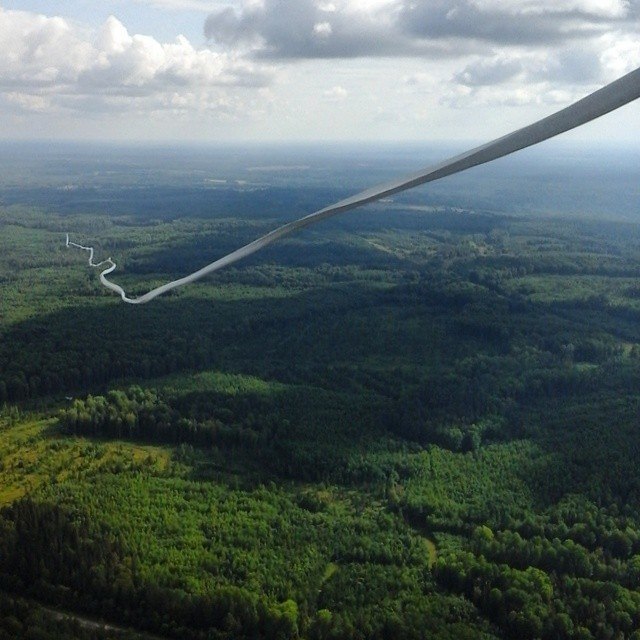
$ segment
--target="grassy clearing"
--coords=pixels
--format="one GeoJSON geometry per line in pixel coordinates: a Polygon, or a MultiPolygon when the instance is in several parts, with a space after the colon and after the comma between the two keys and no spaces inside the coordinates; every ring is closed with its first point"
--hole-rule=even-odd
{"type": "Polygon", "coordinates": [[[163,473],[168,468],[171,457],[168,449],[123,442],[96,442],[81,438],[70,438],[59,434],[56,428],[57,420],[53,418],[24,420],[12,425],[4,424],[0,433],[0,505],[4,506],[28,494],[32,494],[45,487],[90,477],[100,473],[107,473],[114,468],[136,468],[143,465],[163,473]]]}

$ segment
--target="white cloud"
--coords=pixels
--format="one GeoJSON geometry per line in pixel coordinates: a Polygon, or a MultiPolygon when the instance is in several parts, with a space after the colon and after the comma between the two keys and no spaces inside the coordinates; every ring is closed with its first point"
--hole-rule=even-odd
{"type": "MultiPolygon", "coordinates": [[[[424,71],[401,75],[400,93],[415,96],[437,91],[451,97],[455,104],[470,107],[476,104],[544,105],[559,102],[568,96],[578,96],[629,70],[637,58],[640,39],[640,0],[447,0],[238,0],[234,5],[212,12],[205,24],[205,33],[216,46],[244,52],[249,60],[276,59],[285,64],[291,60],[375,58],[377,67],[382,58],[416,58],[424,61],[424,71]],[[458,67],[447,77],[440,68],[453,63],[458,67]],[[445,88],[452,79],[455,87],[445,88]]],[[[323,95],[332,100],[342,99],[335,87],[323,95]]]]}
{"type": "Polygon", "coordinates": [[[455,75],[455,80],[460,84],[471,86],[493,85],[502,83],[513,78],[524,70],[523,60],[517,56],[510,56],[501,54],[490,58],[478,58],[466,65],[467,66],[455,75]]]}
{"type": "Polygon", "coordinates": [[[454,82],[472,89],[467,95],[470,101],[474,100],[484,103],[524,105],[531,104],[566,103],[601,85],[611,81],[640,66],[640,41],[634,35],[614,32],[580,43],[571,43],[565,46],[549,50],[536,50],[504,51],[493,56],[475,57],[453,76],[454,82]]]}
{"type": "Polygon", "coordinates": [[[7,11],[0,8],[0,41],[2,45],[3,54],[0,58],[0,83],[6,86],[48,86],[58,83],[72,82],[77,76],[78,70],[90,65],[93,51],[93,47],[62,18],[48,18],[44,16],[20,11],[7,11]]]}
{"type": "Polygon", "coordinates": [[[200,110],[210,104],[220,106],[226,87],[262,87],[270,81],[270,72],[231,53],[197,49],[183,36],[178,36],[174,42],[163,43],[150,36],[130,34],[124,25],[112,15],[95,34],[59,17],[48,17],[24,11],[8,11],[0,8],[0,41],[3,46],[3,55],[0,59],[0,92],[4,92],[6,101],[29,111],[41,111],[47,108],[110,110],[142,109],[146,100],[150,109],[193,107],[200,110]]]}
{"type": "Polygon", "coordinates": [[[313,28],[313,33],[320,37],[329,37],[332,33],[333,30],[330,22],[320,22],[315,24],[313,28]]]}
{"type": "Polygon", "coordinates": [[[551,13],[567,13],[574,12],[585,15],[597,16],[602,18],[617,19],[627,17],[630,9],[630,4],[628,0],[555,0],[551,3],[547,0],[511,0],[507,3],[502,0],[474,0],[474,4],[483,11],[503,11],[526,15],[538,15],[551,13]]]}
{"type": "MultiPolygon", "coordinates": [[[[454,75],[454,87],[443,96],[442,103],[455,108],[506,106],[518,107],[557,104],[567,104],[585,94],[585,90],[579,90],[578,85],[588,82],[594,83],[594,78],[586,73],[582,60],[572,61],[569,51],[556,54],[544,52],[527,52],[510,54],[504,52],[492,57],[474,59],[454,75]]],[[[600,65],[593,51],[584,52],[585,59],[590,56],[595,64],[585,68],[590,72],[595,67],[596,74],[601,72],[600,65]]]]}
{"type": "Polygon", "coordinates": [[[139,4],[145,4],[156,8],[174,11],[180,11],[187,10],[192,11],[209,12],[216,8],[220,3],[215,0],[134,0],[139,4]]]}
{"type": "Polygon", "coordinates": [[[348,95],[348,91],[342,86],[337,85],[327,90],[323,93],[324,97],[333,100],[341,100],[345,99],[348,95]]]}
{"type": "Polygon", "coordinates": [[[427,83],[433,79],[431,74],[429,74],[422,72],[417,72],[403,77],[403,83],[408,86],[415,87],[419,86],[423,86],[427,83]]]}
{"type": "Polygon", "coordinates": [[[601,50],[600,59],[608,80],[612,80],[640,66],[640,38],[635,34],[616,32],[605,34],[601,40],[601,50]]]}
{"type": "Polygon", "coordinates": [[[19,110],[24,111],[38,113],[45,113],[50,107],[51,103],[50,99],[46,96],[31,95],[17,92],[7,92],[4,96],[6,102],[19,108],[19,110]]]}
{"type": "Polygon", "coordinates": [[[0,135],[14,135],[19,122],[24,135],[158,137],[291,139],[332,137],[391,138],[469,136],[468,122],[473,119],[479,135],[505,130],[504,113],[512,114],[514,127],[549,112],[549,106],[566,104],[640,64],[640,0],[135,0],[142,33],[164,32],[174,19],[193,36],[189,38],[138,34],[114,17],[90,28],[64,18],[0,9],[0,135]],[[210,48],[194,46],[205,17],[194,12],[206,11],[210,48]]]}

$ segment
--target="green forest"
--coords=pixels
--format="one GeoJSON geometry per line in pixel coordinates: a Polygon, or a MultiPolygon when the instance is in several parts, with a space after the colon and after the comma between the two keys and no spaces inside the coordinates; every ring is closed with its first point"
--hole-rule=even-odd
{"type": "Polygon", "coordinates": [[[65,247],[65,234],[119,263],[113,279],[135,294],[189,272],[282,222],[283,212],[309,209],[327,198],[326,189],[277,188],[274,192],[219,190],[212,211],[180,212],[177,198],[131,212],[99,200],[99,190],[67,210],[6,196],[0,208],[0,639],[367,640],[417,639],[609,640],[640,639],[640,225],[622,219],[467,210],[444,204],[382,203],[288,239],[237,265],[141,307],[132,307],[102,288],[85,252],[65,247]]]}

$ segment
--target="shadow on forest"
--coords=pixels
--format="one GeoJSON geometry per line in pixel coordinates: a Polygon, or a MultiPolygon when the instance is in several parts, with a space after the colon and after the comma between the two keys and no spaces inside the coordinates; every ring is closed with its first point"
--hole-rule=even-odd
{"type": "MultiPolygon", "coordinates": [[[[226,414],[216,416],[215,407],[206,411],[225,424],[252,431],[247,437],[271,455],[275,472],[290,477],[333,478],[331,467],[348,467],[346,451],[355,452],[364,435],[370,441],[384,435],[425,445],[434,439],[406,428],[406,421],[448,414],[469,425],[492,413],[505,411],[504,431],[496,441],[532,437],[547,455],[522,477],[539,501],[556,500],[569,491],[603,483],[602,500],[615,477],[635,455],[636,447],[615,448],[615,427],[608,430],[608,450],[625,452],[623,468],[596,456],[600,469],[588,462],[579,413],[567,416],[558,430],[576,423],[575,449],[557,444],[550,419],[540,407],[576,407],[582,398],[591,406],[601,402],[599,370],[567,368],[562,350],[566,342],[584,340],[589,328],[582,309],[529,302],[513,306],[504,294],[482,288],[451,288],[452,281],[424,270],[417,281],[381,287],[368,281],[327,283],[298,292],[259,286],[235,299],[213,300],[195,297],[188,291],[162,298],[149,305],[133,307],[104,296],[99,305],[69,308],[14,325],[4,333],[0,351],[5,391],[12,399],[99,393],[124,380],[145,380],[180,372],[214,371],[252,376],[289,385],[264,402],[251,393],[238,395],[232,402],[209,392],[189,392],[179,402],[185,414],[219,401],[226,414]],[[531,348],[543,350],[543,361],[523,367],[521,355],[531,348]],[[559,338],[554,332],[561,326],[564,332],[559,338]]],[[[612,400],[621,388],[632,394],[635,369],[608,377],[606,392],[612,400]]],[[[598,447],[598,428],[589,430],[589,447],[598,447]]],[[[341,477],[358,481],[358,471],[350,471],[341,477]]],[[[614,491],[620,496],[624,488],[618,482],[614,491]]],[[[625,426],[624,442],[632,432],[625,426]]]]}
{"type": "MultiPolygon", "coordinates": [[[[450,210],[425,212],[399,209],[390,214],[387,210],[373,206],[365,210],[349,212],[346,216],[328,220],[319,227],[301,232],[244,260],[238,265],[241,269],[276,264],[278,268],[289,267],[316,267],[322,264],[329,264],[333,267],[364,267],[378,269],[416,269],[415,262],[363,242],[362,234],[400,231],[404,233],[429,234],[433,232],[459,234],[485,234],[504,227],[508,217],[489,214],[467,213],[450,210]]],[[[254,226],[255,219],[245,220],[253,224],[231,229],[223,228],[218,232],[198,233],[176,243],[170,248],[150,252],[140,257],[131,256],[127,262],[127,273],[188,273],[252,241],[276,227],[296,217],[275,218],[271,223],[254,226]]]]}

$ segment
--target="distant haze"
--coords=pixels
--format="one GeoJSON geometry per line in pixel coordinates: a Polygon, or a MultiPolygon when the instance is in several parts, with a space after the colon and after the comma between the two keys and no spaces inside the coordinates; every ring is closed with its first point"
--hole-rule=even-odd
{"type": "MultiPolygon", "coordinates": [[[[104,1],[0,0],[0,139],[45,140],[186,141],[205,143],[248,141],[420,141],[489,139],[542,117],[640,65],[640,0],[269,0],[170,0],[104,1]]],[[[569,135],[569,140],[640,146],[640,104],[633,104],[569,135]]]]}
{"type": "MultiPolygon", "coordinates": [[[[431,144],[315,144],[135,145],[83,143],[0,143],[0,204],[28,204],[62,213],[84,212],[128,215],[151,209],[158,218],[189,216],[243,216],[245,194],[261,193],[260,207],[283,223],[382,181],[392,179],[465,150],[471,143],[431,144]],[[305,194],[290,201],[288,194],[305,194]]],[[[559,138],[495,162],[394,197],[394,203],[379,205],[383,217],[393,220],[396,203],[512,214],[559,214],[639,221],[640,185],[640,148],[603,142],[597,146],[576,143],[559,138]]],[[[326,225],[340,224],[372,215],[370,207],[361,214],[353,211],[340,222],[327,221],[326,225]]]]}

